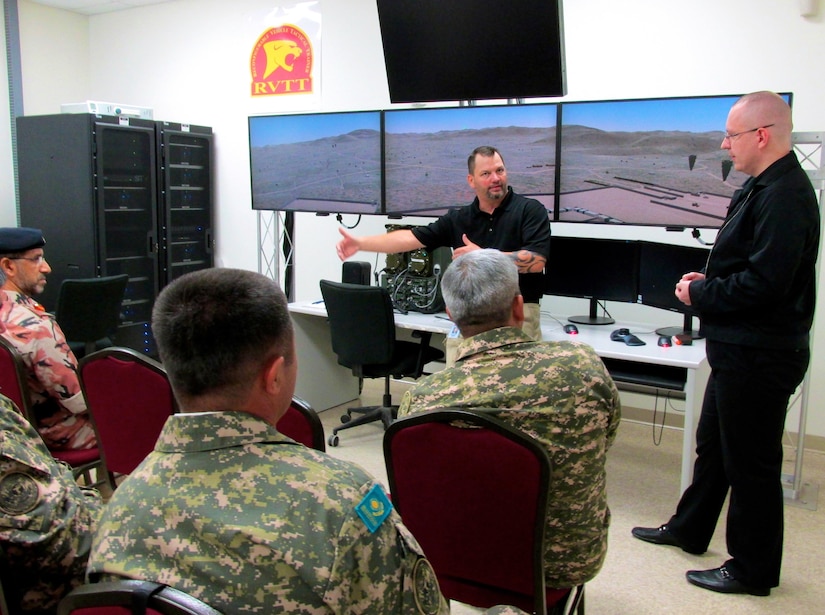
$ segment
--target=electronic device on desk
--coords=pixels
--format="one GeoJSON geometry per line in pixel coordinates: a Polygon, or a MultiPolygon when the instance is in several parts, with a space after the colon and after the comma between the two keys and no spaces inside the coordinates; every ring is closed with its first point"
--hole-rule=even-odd
{"type": "Polygon", "coordinates": [[[642,346],[647,344],[643,341],[634,334],[633,334],[626,328],[619,328],[610,333],[610,340],[615,341],[623,342],[628,346],[642,346]]]}
{"type": "Polygon", "coordinates": [[[638,294],[638,242],[634,241],[554,236],[551,240],[550,260],[546,268],[545,294],[590,299],[589,315],[569,316],[568,321],[579,324],[602,325],[615,323],[614,318],[596,315],[599,301],[635,302],[638,294]]]}
{"type": "MultiPolygon", "coordinates": [[[[443,312],[445,306],[440,287],[441,277],[451,261],[451,251],[447,248],[438,248],[433,251],[422,248],[408,252],[387,254],[386,265],[380,276],[380,285],[388,289],[394,308],[403,313],[411,312],[432,313],[443,312]]],[[[408,225],[386,225],[387,231],[414,228],[408,225]]]]}
{"type": "Polygon", "coordinates": [[[693,317],[699,315],[693,308],[682,303],[675,295],[675,286],[685,273],[702,271],[706,265],[710,249],[678,245],[641,241],[639,253],[639,290],[638,303],[683,314],[683,325],[656,328],[657,335],[673,337],[678,345],[687,345],[694,339],[700,339],[699,333],[693,330],[693,317]]]}
{"type": "Polygon", "coordinates": [[[369,262],[361,261],[347,261],[342,264],[342,282],[354,284],[367,285],[371,284],[370,276],[371,270],[371,266],[369,262]]]}

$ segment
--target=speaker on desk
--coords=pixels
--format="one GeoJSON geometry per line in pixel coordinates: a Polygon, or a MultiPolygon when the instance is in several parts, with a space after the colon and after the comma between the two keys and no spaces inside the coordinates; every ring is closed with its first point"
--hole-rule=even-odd
{"type": "Polygon", "coordinates": [[[367,285],[371,285],[370,278],[371,266],[369,262],[357,261],[349,261],[342,264],[342,282],[345,283],[367,285]]]}

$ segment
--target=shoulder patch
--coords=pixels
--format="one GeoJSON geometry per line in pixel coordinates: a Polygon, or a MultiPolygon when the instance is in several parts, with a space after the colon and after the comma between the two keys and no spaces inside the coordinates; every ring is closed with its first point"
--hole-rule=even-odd
{"type": "Polygon", "coordinates": [[[21,472],[12,472],[0,478],[0,510],[11,516],[18,516],[32,511],[38,504],[40,500],[40,493],[37,483],[33,477],[21,472]]]}
{"type": "Polygon", "coordinates": [[[413,573],[413,580],[414,598],[418,612],[424,615],[434,615],[438,613],[441,605],[441,595],[436,575],[429,561],[424,558],[419,558],[414,566],[413,573]]]}
{"type": "Polygon", "coordinates": [[[383,522],[391,513],[393,506],[381,486],[376,482],[362,500],[356,507],[356,512],[363,521],[371,533],[374,533],[383,522]]]}

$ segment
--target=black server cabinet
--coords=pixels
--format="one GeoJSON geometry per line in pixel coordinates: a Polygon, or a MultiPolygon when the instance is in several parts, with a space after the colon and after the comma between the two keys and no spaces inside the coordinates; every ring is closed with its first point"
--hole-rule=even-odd
{"type": "Polygon", "coordinates": [[[160,226],[158,235],[161,240],[159,281],[162,287],[185,273],[213,266],[213,187],[212,183],[213,137],[211,128],[207,127],[159,121],[157,125],[158,160],[160,165],[159,180],[160,191],[159,195],[160,211],[158,218],[160,226]]]}
{"type": "Polygon", "coordinates": [[[151,312],[158,290],[184,273],[213,266],[213,134],[209,127],[123,117],[82,114],[62,114],[18,117],[18,154],[21,224],[42,229],[47,241],[47,259],[52,268],[46,291],[39,299],[48,309],[53,310],[61,281],[68,278],[82,278],[127,273],[130,277],[123,304],[122,323],[117,333],[117,343],[156,357],[157,352],[150,328],[151,312]]]}
{"type": "Polygon", "coordinates": [[[60,284],[64,279],[126,274],[130,277],[123,306],[122,321],[117,333],[117,343],[154,355],[155,350],[150,328],[151,309],[159,287],[158,251],[156,130],[154,121],[83,113],[17,117],[18,140],[17,147],[21,225],[42,228],[46,241],[46,257],[52,269],[46,289],[40,300],[49,311],[54,309],[60,284]]]}

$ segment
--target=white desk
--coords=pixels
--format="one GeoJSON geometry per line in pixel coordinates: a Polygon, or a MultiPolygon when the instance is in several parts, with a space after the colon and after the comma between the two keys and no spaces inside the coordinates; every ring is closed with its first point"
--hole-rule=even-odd
{"type": "MultiPolygon", "coordinates": [[[[604,359],[614,359],[624,362],[681,368],[685,369],[685,413],[681,471],[681,491],[687,488],[691,480],[695,446],[695,433],[709,371],[703,340],[697,340],[690,346],[658,347],[658,336],[650,325],[618,322],[611,325],[578,325],[579,335],[570,335],[563,332],[562,325],[548,318],[542,321],[542,335],[545,340],[573,340],[588,344],[604,359]],[[648,344],[634,347],[610,340],[610,332],[620,327],[626,327],[648,344]]],[[[305,399],[318,411],[345,403],[358,397],[358,384],[350,370],[339,365],[331,346],[325,306],[320,302],[296,302],[289,305],[295,327],[299,365],[296,395],[305,399]]],[[[395,321],[398,329],[417,330],[446,335],[453,326],[444,314],[422,314],[412,312],[406,315],[396,314],[395,321]]]]}

